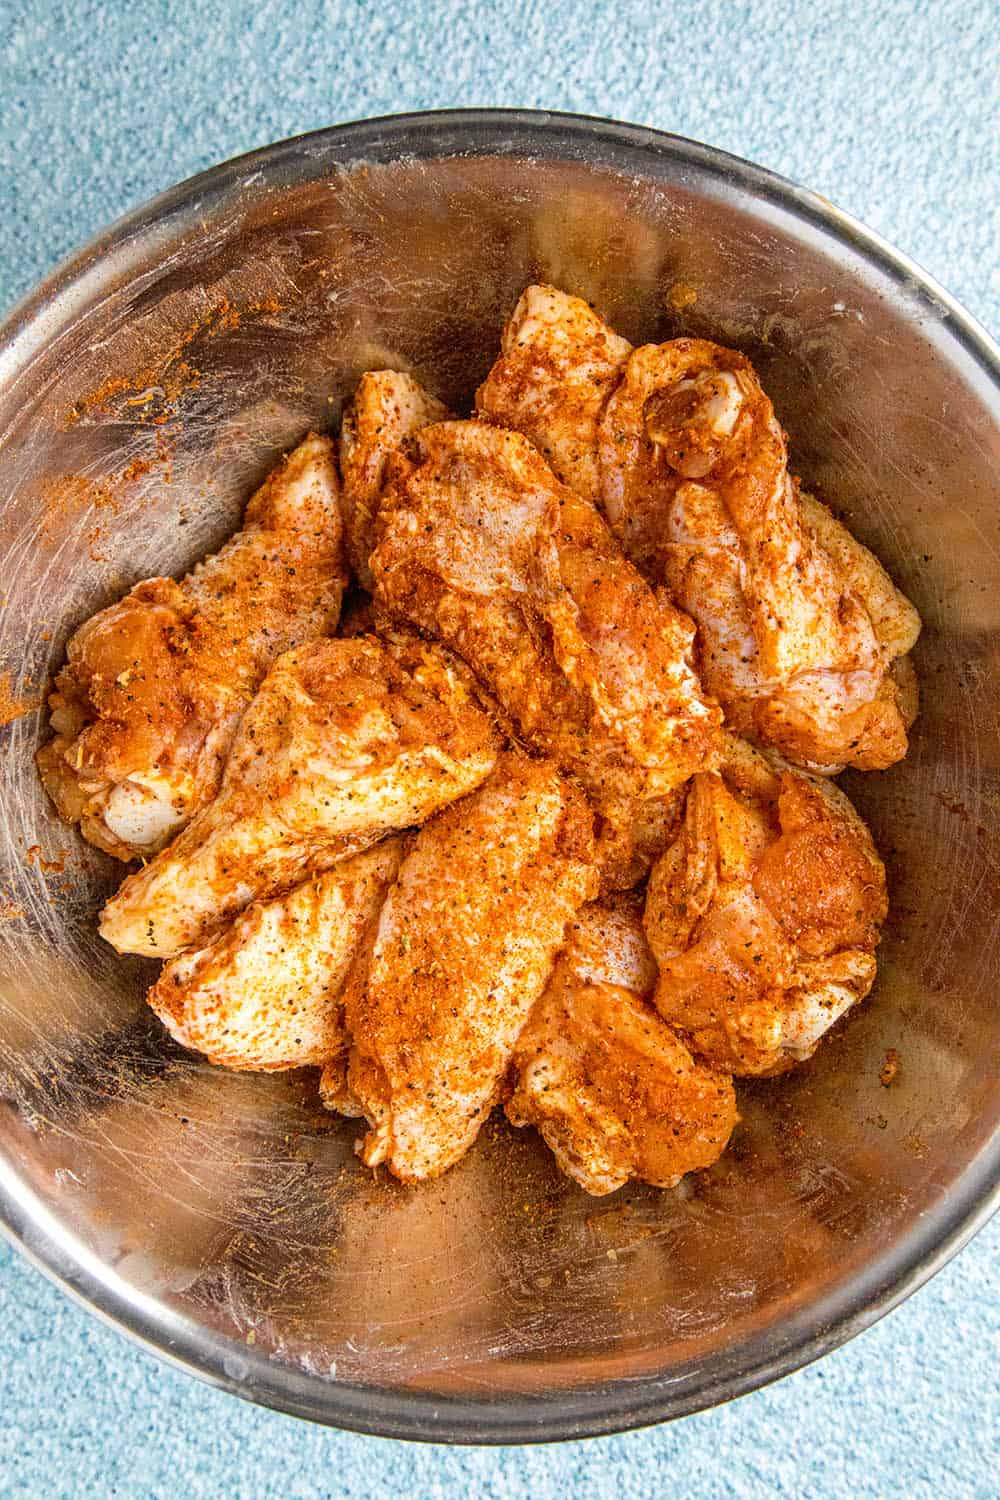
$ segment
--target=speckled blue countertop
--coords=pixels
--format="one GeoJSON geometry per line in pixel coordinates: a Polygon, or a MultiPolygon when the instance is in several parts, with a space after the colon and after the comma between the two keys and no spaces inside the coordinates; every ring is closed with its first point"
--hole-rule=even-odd
{"type": "MultiPolygon", "coordinates": [[[[417,108],[489,104],[574,110],[642,122],[706,140],[808,184],[865,220],[925,266],[995,333],[1000,327],[1000,33],[992,0],[829,1],[821,7],[789,0],[620,0],[614,5],[555,0],[467,4],[449,0],[365,6],[357,0],[185,3],[181,0],[62,4],[23,0],[0,27],[0,305],[10,303],[71,250],[129,207],[207,165],[269,141],[345,119],[417,108]]],[[[995,1497],[1000,1491],[1000,1223],[994,1222],[938,1278],[878,1326],[817,1365],[724,1409],[644,1433],[542,1449],[456,1450],[389,1443],[319,1429],[247,1406],[175,1373],[93,1320],[9,1250],[0,1247],[0,1487],[4,1499],[77,1497],[411,1497],[415,1500],[530,1500],[806,1496],[836,1499],[995,1497]]]]}

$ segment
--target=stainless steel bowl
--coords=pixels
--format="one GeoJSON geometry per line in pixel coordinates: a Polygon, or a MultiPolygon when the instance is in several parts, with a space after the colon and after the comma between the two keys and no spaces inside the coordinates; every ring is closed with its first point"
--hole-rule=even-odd
{"type": "Polygon", "coordinates": [[[849,784],[888,856],[894,901],[877,991],[807,1065],[785,1080],[744,1086],[736,1141],[716,1168],[668,1194],[638,1188],[593,1201],[557,1175],[535,1139],[493,1123],[469,1158],[439,1183],[412,1190],[372,1179],[351,1157],[355,1128],[321,1113],[310,1076],[242,1077],[214,1070],[173,1047],[142,1004],[148,966],[118,958],[96,938],[93,913],[121,870],[79,843],[54,818],[31,768],[42,716],[12,717],[3,732],[0,1057],[0,1199],[9,1234],[33,1260],[94,1309],[169,1360],[251,1400],[345,1427],[414,1438],[505,1442],[603,1433],[682,1414],[751,1389],[818,1356],[866,1326],[931,1275],[983,1222],[996,1200],[1000,1155],[997,873],[1000,869],[1000,364],[998,352],[960,309],[913,266],[827,203],[761,170],[692,142],[601,121],[530,113],[461,112],[366,121],[280,144],[198,176],[120,223],[47,281],[7,324],[1,356],[2,614],[0,700],[36,701],[73,627],[139,577],[181,569],[228,532],[251,485],[309,425],[332,426],[358,372],[386,362],[410,367],[447,401],[463,404],[490,364],[502,319],[527,280],[543,277],[591,298],[632,340],[703,331],[751,354],[791,435],[796,467],[877,551],[921,609],[923,709],[906,763],[849,784]]]}

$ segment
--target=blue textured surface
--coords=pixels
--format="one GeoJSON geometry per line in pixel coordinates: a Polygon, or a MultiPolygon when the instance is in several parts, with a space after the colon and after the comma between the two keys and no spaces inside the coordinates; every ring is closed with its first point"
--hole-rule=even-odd
{"type": "MultiPolygon", "coordinates": [[[[364,6],[351,0],[239,3],[30,4],[5,10],[0,0],[0,305],[14,300],[69,251],[132,205],[216,160],[290,134],[361,115],[461,104],[529,105],[615,115],[704,139],[804,181],[861,217],[915,257],[994,331],[1000,327],[1000,54],[993,0],[811,5],[787,0],[584,3],[574,0],[364,6]]],[[[392,1444],[323,1431],[245,1406],[168,1370],[95,1322],[6,1249],[0,1249],[0,1489],[4,1497],[330,1497],[466,1497],[471,1500],[676,1496],[701,1497],[996,1497],[1000,1470],[1000,1224],[995,1223],[927,1288],[868,1334],[816,1366],[721,1411],[641,1434],[539,1450],[457,1451],[392,1444]]]]}

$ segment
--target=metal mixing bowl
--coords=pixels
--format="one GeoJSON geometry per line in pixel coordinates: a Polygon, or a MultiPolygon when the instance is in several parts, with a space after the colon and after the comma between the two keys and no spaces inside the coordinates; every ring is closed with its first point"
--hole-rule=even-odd
{"type": "Polygon", "coordinates": [[[0,1199],[9,1234],[36,1263],[106,1318],[173,1362],[253,1401],[335,1424],[395,1436],[504,1442],[608,1432],[688,1412],[753,1388],[823,1353],[869,1324],[939,1268],[990,1213],[1000,1170],[997,872],[1000,868],[1000,392],[998,350],[921,272],[825,202],[758,169],[688,141],[606,122],[530,113],[458,112],[352,124],[268,148],[191,180],[123,221],[53,276],[12,318],[0,354],[3,717],[38,698],[75,625],[141,577],[179,571],[226,536],[254,482],[309,426],[332,427],[360,371],[388,363],[408,368],[459,407],[491,364],[502,320],[526,281],[542,277],[592,299],[631,340],[704,332],[751,354],[791,436],[795,467],[877,552],[921,609],[923,707],[908,760],[886,774],[847,778],[889,861],[893,906],[875,995],[793,1076],[740,1089],[741,1127],[720,1164],[671,1193],[634,1188],[594,1201],[557,1174],[535,1137],[492,1123],[467,1159],[441,1181],[415,1190],[372,1178],[351,1156],[357,1126],[322,1114],[310,1075],[246,1077],[215,1070],[172,1045],[142,1003],[152,966],[115,956],[95,935],[94,913],[122,869],[83,845],[54,818],[31,765],[44,725],[37,711],[9,719],[3,733],[0,1056],[0,1199]]]}

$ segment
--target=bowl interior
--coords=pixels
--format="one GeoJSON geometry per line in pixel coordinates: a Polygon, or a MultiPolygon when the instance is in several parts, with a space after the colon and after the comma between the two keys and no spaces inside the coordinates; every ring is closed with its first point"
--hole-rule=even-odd
{"type": "Polygon", "coordinates": [[[314,1417],[408,1435],[508,1438],[603,1430],[687,1410],[758,1382],[837,1341],[917,1280],[970,1224],[996,1171],[1000,1100],[996,877],[1000,862],[999,393],[979,347],[926,288],[813,201],[712,153],[638,131],[503,115],[389,123],[323,133],[207,175],[108,237],[38,297],[4,352],[0,464],[0,706],[4,711],[0,837],[0,1143],[6,1216],[26,1248],[83,1295],[158,1347],[248,1396],[314,1417]],[[698,332],[738,346],[752,357],[790,435],[795,468],[876,551],[920,608],[922,708],[908,761],[885,774],[846,778],[889,863],[892,908],[875,995],[793,1076],[740,1089],[741,1126],[720,1164],[668,1194],[636,1187],[594,1201],[557,1174],[534,1136],[491,1122],[471,1156],[440,1182],[405,1190],[354,1164],[355,1125],[323,1114],[311,1074],[245,1078],[208,1067],[170,1043],[142,1003],[153,966],[118,958],[95,935],[94,912],[122,872],[58,823],[37,784],[31,754],[46,730],[36,705],[75,625],[145,575],[179,572],[233,529],[246,496],[280,451],[311,426],[333,427],[360,371],[387,364],[409,369],[460,410],[491,363],[502,321],[525,283],[539,277],[587,297],[634,341],[698,332]],[[879,1080],[889,1049],[899,1058],[891,1087],[879,1080]]]}

